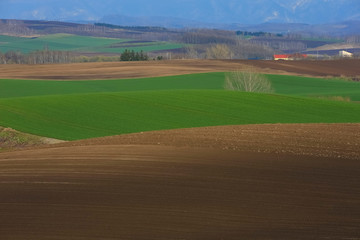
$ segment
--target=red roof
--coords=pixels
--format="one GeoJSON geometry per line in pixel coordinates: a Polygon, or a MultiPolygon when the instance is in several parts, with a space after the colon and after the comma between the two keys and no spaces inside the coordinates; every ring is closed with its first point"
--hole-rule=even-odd
{"type": "Polygon", "coordinates": [[[302,58],[307,58],[307,54],[304,54],[297,53],[293,54],[280,54],[276,55],[275,53],[274,58],[299,58],[304,57],[302,58]]]}
{"type": "Polygon", "coordinates": [[[291,56],[287,54],[283,54],[281,55],[274,55],[274,58],[288,58],[291,56]]]}

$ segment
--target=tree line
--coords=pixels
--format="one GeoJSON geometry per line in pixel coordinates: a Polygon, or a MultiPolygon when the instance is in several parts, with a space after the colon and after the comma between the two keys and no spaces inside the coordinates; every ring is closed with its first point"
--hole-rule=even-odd
{"type": "Polygon", "coordinates": [[[279,33],[275,34],[276,33],[270,33],[261,31],[257,32],[243,31],[236,31],[236,35],[240,36],[244,36],[261,37],[283,37],[284,35],[279,33]]]}
{"type": "Polygon", "coordinates": [[[165,28],[163,27],[142,26],[122,26],[110,24],[104,23],[94,23],[95,26],[106,27],[106,28],[115,29],[119,29],[132,30],[146,32],[165,32],[169,31],[165,28]]]}
{"type": "Polygon", "coordinates": [[[74,56],[71,52],[67,51],[58,51],[42,50],[38,50],[40,51],[36,51],[28,53],[23,53],[19,51],[9,51],[5,53],[0,52],[0,64],[38,64],[59,63],[67,63],[74,62],[75,57],[74,56]]]}
{"type": "Polygon", "coordinates": [[[271,59],[274,53],[273,49],[267,46],[262,46],[251,42],[246,40],[238,39],[232,44],[193,44],[186,47],[185,50],[184,58],[197,59],[271,59]]]}
{"type": "Polygon", "coordinates": [[[179,40],[179,42],[181,42],[187,44],[235,44],[236,40],[236,36],[234,32],[222,30],[204,29],[194,29],[196,30],[191,30],[184,32],[179,40]]]}
{"type": "Polygon", "coordinates": [[[120,61],[145,61],[149,60],[149,58],[147,54],[146,54],[141,50],[140,52],[136,52],[133,50],[128,50],[126,49],[120,56],[120,61]]]}
{"type": "MultiPolygon", "coordinates": [[[[5,53],[0,52],[0,64],[48,64],[63,63],[86,62],[103,62],[126,61],[145,61],[149,60],[149,56],[145,53],[143,51],[137,52],[133,50],[125,50],[120,56],[95,56],[91,57],[83,56],[76,56],[75,53],[68,51],[54,51],[45,49],[27,53],[23,53],[19,51],[14,51],[10,50],[5,53]]],[[[162,60],[161,56],[154,59],[155,60],[162,60]]]]}

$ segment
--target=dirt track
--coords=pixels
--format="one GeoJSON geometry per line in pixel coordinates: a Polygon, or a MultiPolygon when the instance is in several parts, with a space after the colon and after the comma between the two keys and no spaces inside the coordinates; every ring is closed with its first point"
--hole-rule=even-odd
{"type": "Polygon", "coordinates": [[[66,143],[46,148],[4,153],[0,153],[0,239],[175,239],[360,239],[360,189],[359,132],[360,124],[315,125],[279,125],[237,126],[153,132],[66,143]],[[267,150],[272,153],[282,148],[287,151],[298,148],[296,154],[253,153],[247,151],[267,150]],[[333,154],[343,154],[343,158],[331,157],[333,154]],[[311,156],[303,155],[309,152],[316,153],[311,156]]]}
{"type": "Polygon", "coordinates": [[[133,62],[99,63],[62,64],[46,65],[0,65],[0,78],[21,79],[42,79],[65,80],[98,79],[132,78],[162,76],[209,72],[227,71],[250,68],[249,66],[257,67],[259,71],[266,73],[281,74],[309,75],[312,76],[360,76],[360,60],[316,61],[257,61],[235,60],[185,60],[163,61],[133,62]]]}

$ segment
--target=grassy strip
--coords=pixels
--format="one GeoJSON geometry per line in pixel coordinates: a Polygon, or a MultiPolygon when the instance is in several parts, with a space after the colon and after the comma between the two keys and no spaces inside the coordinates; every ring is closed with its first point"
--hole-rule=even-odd
{"type": "Polygon", "coordinates": [[[204,74],[193,74],[177,76],[146,78],[113,80],[69,81],[27,80],[12,80],[0,79],[0,98],[25,97],[30,96],[53,95],[88,93],[110,92],[131,91],[159,90],[186,89],[223,89],[224,79],[224,73],[206,73],[204,74]]]}
{"type": "MultiPolygon", "coordinates": [[[[193,74],[177,76],[161,77],[134,79],[109,80],[89,81],[40,81],[18,80],[10,80],[0,79],[0,98],[4,98],[47,95],[89,93],[109,92],[132,91],[158,90],[185,89],[223,89],[225,76],[224,73],[204,73],[200,74],[193,74]]],[[[341,97],[355,101],[360,101],[360,83],[347,81],[339,79],[327,79],[280,75],[267,75],[271,82],[276,93],[281,94],[308,97],[323,97],[327,98],[336,97],[341,97]]]]}
{"type": "Polygon", "coordinates": [[[212,90],[179,90],[175,91],[156,91],[88,94],[4,99],[0,99],[0,125],[14,128],[21,131],[43,136],[66,140],[72,140],[144,131],[209,126],[239,124],[284,123],[325,123],[360,122],[360,105],[355,103],[332,101],[284,96],[212,90]]]}

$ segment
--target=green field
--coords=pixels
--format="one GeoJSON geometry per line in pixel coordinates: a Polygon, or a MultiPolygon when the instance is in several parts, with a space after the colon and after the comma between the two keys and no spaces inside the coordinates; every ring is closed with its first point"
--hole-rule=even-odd
{"type": "Polygon", "coordinates": [[[332,79],[314,78],[294,76],[278,75],[267,75],[270,81],[271,81],[276,93],[281,94],[285,94],[289,95],[309,97],[336,96],[349,97],[353,101],[360,101],[360,82],[349,81],[340,79],[332,79]]]}
{"type": "Polygon", "coordinates": [[[165,90],[163,91],[146,91],[110,93],[82,94],[19,98],[0,99],[0,126],[10,126],[15,129],[33,134],[66,140],[71,140],[154,130],[236,124],[277,123],[315,123],[360,122],[360,104],[352,103],[274,95],[213,90],[165,90]]]}
{"type": "Polygon", "coordinates": [[[34,38],[11,37],[0,35],[0,52],[6,52],[11,50],[26,53],[38,50],[42,50],[46,47],[50,50],[83,52],[112,53],[121,53],[126,49],[137,51],[143,50],[144,51],[150,51],[174,49],[183,47],[181,44],[174,44],[166,42],[157,42],[143,43],[142,46],[137,42],[132,43],[129,39],[106,38],[82,36],[67,34],[52,34],[34,38]],[[110,47],[112,46],[119,46],[117,47],[110,47]]]}
{"type": "MultiPolygon", "coordinates": [[[[204,73],[202,74],[193,74],[176,76],[132,79],[88,81],[54,81],[40,80],[36,81],[22,80],[12,80],[0,79],[0,98],[21,97],[30,96],[71,94],[84,93],[115,92],[126,91],[160,90],[187,89],[223,89],[224,81],[224,73],[204,73]]],[[[275,93],[295,96],[310,97],[317,97],[336,96],[349,97],[353,101],[360,101],[360,83],[336,79],[328,79],[301,77],[295,76],[267,75],[272,83],[275,93]]]]}
{"type": "Polygon", "coordinates": [[[4,35],[0,35],[0,46],[6,44],[13,42],[26,40],[27,38],[16,37],[4,35]]]}
{"type": "Polygon", "coordinates": [[[317,98],[327,96],[339,96],[350,97],[354,101],[360,101],[360,83],[334,79],[327,79],[286,76],[268,75],[275,90],[275,94],[263,94],[228,91],[223,90],[224,78],[224,73],[206,73],[177,76],[136,79],[84,81],[62,81],[0,80],[0,126],[9,127],[32,134],[66,140],[71,140],[155,130],[236,124],[284,123],[321,123],[360,122],[360,104],[355,102],[337,101],[317,98]]]}
{"type": "Polygon", "coordinates": [[[312,38],[310,37],[306,38],[304,37],[300,40],[313,41],[323,42],[334,43],[340,43],[345,41],[341,39],[327,38],[312,38]]]}

